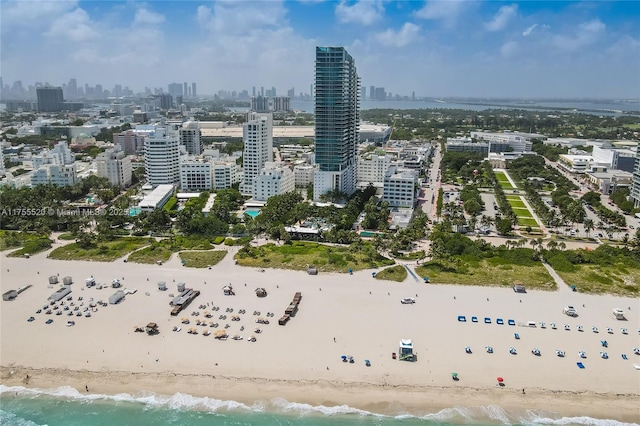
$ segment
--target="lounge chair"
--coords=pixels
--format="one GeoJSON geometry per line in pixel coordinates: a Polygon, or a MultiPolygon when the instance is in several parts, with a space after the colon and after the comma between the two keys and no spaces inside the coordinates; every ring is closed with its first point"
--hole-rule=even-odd
{"type": "Polygon", "coordinates": [[[628,331],[627,328],[621,328],[621,333],[626,335],[627,333],[628,335],[628,331]]]}
{"type": "Polygon", "coordinates": [[[560,350],[556,350],[556,355],[559,357],[563,357],[565,356],[565,352],[560,350]]]}
{"type": "Polygon", "coordinates": [[[614,332],[612,328],[610,327],[607,328],[607,333],[609,334],[613,334],[614,332]]]}
{"type": "Polygon", "coordinates": [[[458,321],[461,322],[466,322],[466,316],[462,315],[459,315],[458,317],[458,321]]]}
{"type": "Polygon", "coordinates": [[[578,368],[583,369],[585,368],[584,364],[582,362],[578,362],[576,363],[578,367],[578,368]]]}
{"type": "Polygon", "coordinates": [[[466,346],[465,349],[465,351],[467,354],[471,354],[472,352],[472,351],[470,346],[466,346]]]}
{"type": "Polygon", "coordinates": [[[366,359],[365,360],[365,366],[370,367],[371,365],[371,364],[370,360],[366,359]]]}
{"type": "Polygon", "coordinates": [[[597,327],[595,325],[594,327],[593,325],[592,330],[594,333],[599,333],[599,331],[597,327]]]}
{"type": "Polygon", "coordinates": [[[636,347],[633,348],[633,353],[636,355],[640,355],[640,349],[636,347]]]}
{"type": "Polygon", "coordinates": [[[518,333],[514,333],[514,337],[517,341],[518,339],[519,341],[520,337],[518,333]]]}
{"type": "Polygon", "coordinates": [[[556,323],[551,323],[550,325],[552,329],[555,329],[553,330],[557,329],[557,327],[556,323]]]}
{"type": "Polygon", "coordinates": [[[542,329],[546,328],[546,324],[544,322],[540,322],[539,324],[540,328],[544,328],[542,329]]]}
{"type": "Polygon", "coordinates": [[[570,326],[567,324],[564,325],[564,330],[569,331],[570,331],[570,326]]]}
{"type": "Polygon", "coordinates": [[[484,323],[487,324],[491,324],[491,319],[489,317],[485,317],[484,319],[484,323]]]}
{"type": "Polygon", "coordinates": [[[621,354],[622,359],[624,360],[628,360],[628,358],[626,354],[621,354]]]}
{"type": "Polygon", "coordinates": [[[578,324],[577,329],[579,332],[583,332],[583,326],[579,325],[578,324]]]}
{"type": "Polygon", "coordinates": [[[504,325],[504,322],[502,318],[498,318],[497,320],[496,318],[496,323],[499,325],[504,325]]]}
{"type": "Polygon", "coordinates": [[[476,316],[472,316],[471,319],[472,322],[477,323],[478,321],[478,317],[476,316]]]}
{"type": "Polygon", "coordinates": [[[580,352],[578,353],[579,357],[584,359],[587,358],[586,352],[582,351],[578,351],[580,352]]]}
{"type": "Polygon", "coordinates": [[[602,340],[601,343],[602,347],[606,347],[604,348],[608,347],[608,342],[606,340],[602,340]]]}
{"type": "Polygon", "coordinates": [[[485,348],[488,354],[489,353],[493,353],[494,351],[493,347],[489,346],[485,346],[485,348]]]}
{"type": "Polygon", "coordinates": [[[541,356],[541,353],[539,349],[538,348],[534,348],[532,351],[532,355],[533,354],[536,356],[541,356]]]}
{"type": "Polygon", "coordinates": [[[510,326],[514,326],[516,325],[515,320],[511,319],[508,319],[508,325],[510,326]]]}
{"type": "Polygon", "coordinates": [[[600,352],[601,357],[604,359],[608,359],[608,355],[607,352],[600,352]]]}
{"type": "Polygon", "coordinates": [[[509,350],[509,353],[513,355],[517,355],[517,350],[513,347],[512,346],[509,350]]]}

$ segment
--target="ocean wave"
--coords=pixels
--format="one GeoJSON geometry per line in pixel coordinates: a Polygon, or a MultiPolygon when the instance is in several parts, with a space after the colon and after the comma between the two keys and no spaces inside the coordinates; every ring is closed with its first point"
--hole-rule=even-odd
{"type": "MultiPolygon", "coordinates": [[[[394,410],[403,414],[391,415],[378,414],[346,405],[329,406],[292,402],[282,398],[272,398],[268,400],[257,401],[250,405],[231,400],[222,400],[206,397],[198,397],[182,393],[177,393],[169,396],[143,391],[135,394],[121,393],[114,395],[83,393],[72,387],[66,386],[49,389],[27,388],[20,386],[8,386],[0,384],[0,396],[5,393],[14,393],[23,397],[49,396],[82,402],[107,401],[141,404],[149,408],[164,408],[188,411],[204,411],[212,413],[231,412],[287,414],[300,417],[309,416],[346,416],[382,420],[411,420],[430,423],[502,425],[550,425],[603,426],[638,426],[614,420],[585,417],[563,417],[556,413],[532,410],[508,411],[497,405],[474,407],[456,406],[443,409],[437,412],[419,415],[407,412],[401,405],[395,405],[394,410]]],[[[24,426],[40,426],[27,420],[16,418],[14,414],[0,410],[0,424],[8,424],[24,426]]]]}
{"type": "Polygon", "coordinates": [[[0,425],[23,426],[47,426],[45,425],[40,425],[32,421],[23,418],[13,413],[0,409],[0,425]]]}

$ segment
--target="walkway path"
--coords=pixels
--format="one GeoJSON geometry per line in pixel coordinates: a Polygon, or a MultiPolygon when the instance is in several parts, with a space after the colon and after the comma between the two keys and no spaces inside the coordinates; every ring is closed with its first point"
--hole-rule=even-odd
{"type": "Polygon", "coordinates": [[[566,283],[548,263],[543,261],[542,263],[554,280],[556,282],[558,289],[559,292],[567,293],[572,293],[571,289],[566,283]]]}

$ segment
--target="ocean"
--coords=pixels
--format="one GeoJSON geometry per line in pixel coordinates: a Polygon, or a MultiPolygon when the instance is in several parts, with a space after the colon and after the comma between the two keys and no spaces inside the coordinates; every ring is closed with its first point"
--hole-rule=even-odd
{"type": "Polygon", "coordinates": [[[562,425],[626,426],[631,424],[610,420],[604,420],[587,417],[562,417],[558,415],[524,409],[520,412],[508,412],[497,406],[479,407],[456,406],[433,413],[416,415],[402,412],[402,407],[394,407],[399,414],[391,416],[368,412],[345,406],[328,407],[294,403],[277,398],[254,403],[250,406],[238,402],[196,397],[185,394],[164,396],[148,392],[141,392],[137,395],[123,394],[113,395],[83,394],[72,388],[66,387],[44,390],[0,385],[0,426],[120,426],[133,425],[172,426],[176,425],[197,426],[298,426],[348,426],[423,425],[434,426],[457,425],[562,425]]]}
{"type": "MultiPolygon", "coordinates": [[[[624,101],[610,100],[573,100],[569,101],[555,100],[509,100],[487,99],[470,101],[464,100],[420,100],[415,101],[401,100],[397,101],[393,100],[385,101],[363,100],[360,104],[361,110],[378,109],[393,109],[397,110],[416,109],[458,109],[478,111],[490,109],[523,109],[537,111],[563,111],[575,113],[585,113],[599,115],[620,115],[624,112],[630,115],[639,115],[640,107],[640,100],[628,100],[624,101]]],[[[294,99],[290,102],[292,110],[314,113],[314,101],[294,99]]]]}

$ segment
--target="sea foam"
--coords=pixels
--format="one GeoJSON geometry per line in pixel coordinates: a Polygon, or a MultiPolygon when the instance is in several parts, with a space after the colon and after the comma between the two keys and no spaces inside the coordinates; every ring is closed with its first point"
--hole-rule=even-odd
{"type": "MultiPolygon", "coordinates": [[[[72,387],[66,386],[49,389],[27,388],[20,386],[7,386],[0,384],[0,395],[7,393],[14,393],[22,397],[49,396],[82,402],[105,401],[135,403],[142,404],[149,408],[166,408],[187,411],[203,411],[212,413],[229,412],[264,413],[286,414],[300,417],[309,416],[345,416],[385,420],[410,420],[440,423],[462,424],[507,425],[515,424],[526,425],[632,426],[638,425],[612,420],[587,417],[563,417],[556,413],[530,410],[524,410],[516,412],[508,411],[497,405],[474,407],[456,406],[443,409],[437,412],[419,415],[406,412],[401,406],[396,407],[401,414],[389,416],[355,408],[347,405],[329,406],[292,402],[279,398],[257,401],[250,405],[231,400],[223,400],[206,397],[198,397],[182,393],[178,393],[168,396],[146,391],[139,392],[135,394],[121,393],[115,395],[83,393],[72,387]]],[[[32,422],[17,418],[11,413],[0,410],[0,424],[14,424],[22,426],[40,426],[32,422]]]]}

